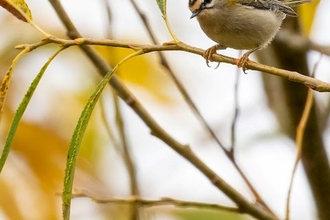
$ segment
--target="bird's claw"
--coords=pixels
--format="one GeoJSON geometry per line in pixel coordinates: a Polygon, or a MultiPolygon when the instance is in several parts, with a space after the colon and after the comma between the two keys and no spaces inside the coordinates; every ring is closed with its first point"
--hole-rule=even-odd
{"type": "MultiPolygon", "coordinates": [[[[209,62],[209,61],[213,62],[214,60],[212,56],[214,55],[212,54],[217,54],[216,52],[219,47],[220,46],[216,45],[214,46],[213,46],[210,48],[204,51],[206,52],[203,53],[203,57],[204,57],[206,61],[206,65],[209,67],[210,67],[209,62]]],[[[219,61],[217,65],[215,68],[216,70],[219,67],[220,63],[219,61]]]]}
{"type": "Polygon", "coordinates": [[[237,65],[239,67],[241,67],[244,73],[247,74],[246,72],[247,68],[248,70],[247,63],[249,60],[249,58],[248,58],[250,54],[259,49],[261,48],[258,47],[256,48],[251,50],[243,54],[243,56],[238,60],[237,65]]]}
{"type": "Polygon", "coordinates": [[[246,73],[247,67],[247,63],[249,60],[248,55],[249,57],[249,54],[245,54],[238,60],[237,65],[239,67],[241,67],[245,75],[246,74],[248,73],[246,73]]]}

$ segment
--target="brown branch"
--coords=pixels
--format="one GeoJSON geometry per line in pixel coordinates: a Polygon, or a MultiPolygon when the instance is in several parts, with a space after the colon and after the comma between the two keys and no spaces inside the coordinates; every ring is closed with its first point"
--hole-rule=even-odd
{"type": "MultiPolygon", "coordinates": [[[[133,196],[139,196],[139,190],[136,171],[135,166],[135,164],[128,145],[127,140],[124,121],[123,122],[122,110],[121,110],[118,96],[113,92],[113,97],[115,106],[116,118],[116,123],[118,127],[122,148],[122,156],[128,172],[129,177],[130,193],[133,196]]],[[[138,207],[134,206],[132,207],[131,208],[131,219],[137,220],[138,216],[138,207]]]]}
{"type": "Polygon", "coordinates": [[[206,209],[210,209],[229,212],[240,213],[240,211],[238,208],[234,207],[225,206],[217,204],[197,202],[181,200],[173,199],[174,198],[163,197],[160,199],[155,200],[147,199],[140,198],[135,196],[128,198],[124,199],[120,198],[103,198],[97,197],[93,195],[87,191],[83,190],[79,190],[73,194],[73,198],[88,198],[97,203],[106,204],[136,204],[140,206],[149,207],[162,206],[171,205],[180,208],[187,208],[206,209]]]}
{"type": "MultiPolygon", "coordinates": [[[[135,50],[142,49],[144,54],[159,51],[183,51],[203,56],[204,50],[199,48],[193,47],[183,43],[183,42],[174,43],[170,42],[163,45],[155,45],[137,44],[127,43],[120,41],[105,39],[99,39],[83,38],[78,36],[72,40],[68,40],[59,38],[52,36],[47,39],[43,40],[49,43],[55,43],[65,47],[75,46],[79,46],[82,48],[89,48],[85,50],[92,54],[97,53],[90,47],[87,45],[96,45],[118,47],[131,49],[135,50]]],[[[269,66],[265,65],[252,61],[248,61],[246,64],[246,68],[251,70],[255,70],[259,71],[273,75],[279,76],[294,82],[300,83],[316,91],[323,92],[330,92],[330,84],[326,82],[307,76],[306,76],[294,71],[290,71],[269,66]]],[[[218,54],[213,54],[212,59],[216,62],[221,62],[236,65],[238,64],[239,59],[233,58],[226,56],[218,54]]],[[[25,44],[16,46],[17,50],[29,46],[31,51],[35,49],[41,45],[39,42],[35,44],[25,44]]],[[[96,57],[89,55],[94,59],[96,59],[91,61],[95,64],[95,62],[106,66],[102,67],[106,69],[107,64],[98,60],[103,58],[98,56],[96,57]]],[[[45,45],[46,43],[41,44],[45,45]]]]}

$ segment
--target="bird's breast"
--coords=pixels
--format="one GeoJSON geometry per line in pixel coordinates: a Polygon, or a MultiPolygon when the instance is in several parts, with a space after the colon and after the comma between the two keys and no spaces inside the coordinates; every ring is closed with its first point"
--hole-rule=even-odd
{"type": "Polygon", "coordinates": [[[204,10],[199,14],[197,18],[202,29],[208,37],[222,46],[237,49],[252,49],[265,46],[274,38],[280,27],[285,16],[283,13],[246,7],[238,5],[234,5],[218,9],[214,8],[204,10]]]}

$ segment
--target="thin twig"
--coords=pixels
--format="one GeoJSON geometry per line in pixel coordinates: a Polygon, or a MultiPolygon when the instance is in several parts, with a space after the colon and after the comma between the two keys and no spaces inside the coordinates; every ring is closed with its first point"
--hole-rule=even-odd
{"type": "MultiPolygon", "coordinates": [[[[130,195],[138,197],[140,195],[139,190],[135,165],[134,161],[129,148],[128,143],[122,112],[118,97],[112,89],[112,94],[115,111],[116,127],[118,131],[120,139],[120,144],[122,147],[121,151],[120,151],[129,176],[130,195]]],[[[111,12],[108,0],[103,2],[105,6],[108,20],[107,37],[112,39],[112,31],[111,12]]],[[[134,220],[139,220],[139,208],[138,204],[133,204],[130,206],[129,219],[134,220]]]]}
{"type": "Polygon", "coordinates": [[[226,154],[234,166],[245,182],[252,193],[255,197],[257,202],[264,207],[264,208],[275,216],[276,216],[274,212],[268,206],[254,187],[250,181],[237,163],[235,156],[236,132],[237,121],[239,114],[240,109],[239,108],[239,90],[238,92],[239,87],[238,87],[241,74],[240,73],[240,69],[237,69],[236,75],[236,79],[234,87],[234,113],[233,120],[231,126],[231,145],[229,150],[226,149],[226,154]]]}
{"type": "MultiPolygon", "coordinates": [[[[301,158],[302,149],[304,134],[305,136],[305,130],[314,101],[314,93],[312,89],[308,89],[307,97],[305,105],[300,122],[299,123],[297,128],[296,141],[296,146],[297,150],[296,157],[291,177],[289,185],[289,188],[287,196],[286,207],[286,215],[285,219],[288,220],[290,219],[290,205],[291,195],[293,184],[294,178],[299,162],[301,158]]],[[[314,66],[311,76],[314,76],[317,68],[322,58],[322,54],[321,54],[319,59],[314,66]]]]}
{"type": "MultiPolygon", "coordinates": [[[[122,109],[121,111],[119,100],[117,95],[113,93],[113,97],[115,105],[116,119],[116,123],[118,127],[119,133],[120,138],[123,149],[122,155],[129,175],[130,189],[130,194],[133,196],[139,196],[139,190],[136,171],[135,165],[128,145],[127,140],[124,122],[123,123],[122,109]]],[[[134,205],[134,206],[130,208],[132,209],[131,214],[131,219],[137,220],[138,216],[138,207],[134,205]]]]}
{"type": "Polygon", "coordinates": [[[121,153],[121,147],[117,140],[116,139],[114,134],[111,129],[108,121],[106,112],[105,111],[105,103],[104,96],[102,96],[99,101],[100,105],[101,113],[101,119],[104,124],[107,135],[109,136],[110,142],[112,142],[113,145],[116,150],[120,153],[121,153]]]}
{"type": "Polygon", "coordinates": [[[88,198],[97,203],[108,204],[136,204],[140,206],[149,207],[161,206],[172,205],[176,207],[187,208],[206,209],[210,209],[229,212],[240,213],[239,209],[235,207],[224,206],[217,204],[197,202],[181,200],[173,199],[174,198],[163,197],[160,199],[155,200],[147,199],[140,198],[135,196],[128,198],[124,199],[120,198],[100,198],[93,195],[89,192],[85,190],[78,190],[73,194],[73,198],[88,198]]]}
{"type": "Polygon", "coordinates": [[[234,154],[235,147],[236,141],[236,129],[237,121],[239,113],[239,90],[238,92],[239,87],[238,87],[240,79],[240,71],[241,70],[237,69],[236,74],[236,78],[234,86],[234,113],[233,120],[231,126],[231,147],[229,151],[232,153],[230,154],[234,154]]]}

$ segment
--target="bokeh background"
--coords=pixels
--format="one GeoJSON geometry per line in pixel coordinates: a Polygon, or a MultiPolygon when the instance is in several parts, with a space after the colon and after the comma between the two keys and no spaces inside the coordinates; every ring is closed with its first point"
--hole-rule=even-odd
{"type": "MultiPolygon", "coordinates": [[[[51,63],[30,104],[18,129],[11,152],[0,177],[0,219],[61,219],[61,194],[68,145],[74,128],[86,101],[101,78],[87,58],[75,46],[62,53],[51,63]]],[[[178,51],[164,52],[173,71],[183,84],[202,114],[226,147],[230,145],[231,126],[235,107],[234,100],[236,76],[240,75],[238,91],[240,113],[237,123],[236,138],[236,155],[238,163],[267,203],[280,217],[284,217],[286,197],[296,152],[294,141],[281,130],[277,118],[269,107],[260,72],[250,71],[245,75],[234,66],[222,64],[216,69],[207,67],[202,57],[178,51]]],[[[131,60],[117,72],[120,77],[156,120],[169,134],[183,144],[188,144],[200,158],[246,198],[254,199],[247,187],[232,165],[193,114],[172,82],[166,70],[160,63],[157,54],[152,53],[131,60]]],[[[148,199],[158,199],[162,197],[228,205],[234,205],[225,195],[220,192],[195,168],[158,139],[151,135],[149,130],[133,111],[120,101],[121,108],[128,146],[137,172],[137,183],[140,197],[148,199]]],[[[88,191],[96,198],[130,198],[129,177],[122,154],[114,108],[114,99],[110,86],[105,91],[89,123],[79,156],[74,189],[88,191]],[[112,134],[107,131],[107,125],[112,134]]],[[[116,1],[110,0],[66,0],[62,2],[70,17],[84,37],[101,38],[109,37],[131,43],[151,44],[151,39],[129,0],[116,1]],[[111,20],[107,13],[107,3],[111,12],[111,20]]],[[[57,49],[57,45],[47,45],[26,55],[15,68],[1,126],[0,140],[3,145],[12,116],[33,79],[51,54],[57,49]]],[[[18,20],[1,8],[0,35],[0,76],[4,75],[18,51],[13,48],[19,44],[36,42],[42,39],[41,35],[29,25],[18,20]]],[[[207,48],[215,44],[204,35],[195,19],[191,20],[187,1],[168,0],[168,16],[174,32],[185,43],[202,48],[207,48]]],[[[166,206],[162,207],[141,208],[140,213],[142,219],[252,219],[247,216],[200,209],[182,209],[166,206]]],[[[128,219],[128,205],[98,204],[87,198],[74,198],[72,204],[72,219],[128,219]]],[[[294,183],[291,206],[291,219],[316,219],[316,211],[310,189],[301,166],[299,166],[294,183]]],[[[303,15],[312,11],[304,10],[300,17],[313,20],[310,30],[306,21],[306,34],[314,41],[322,45],[330,45],[330,29],[326,26],[330,21],[330,1],[322,0],[317,8],[315,17],[303,15]]],[[[48,1],[27,0],[35,22],[46,31],[56,36],[66,38],[64,28],[48,1]]],[[[136,2],[145,14],[159,43],[171,40],[155,0],[137,0],[136,2]]],[[[124,49],[96,47],[99,53],[113,66],[132,51],[124,49]]],[[[324,55],[315,76],[329,82],[330,59],[324,55]]],[[[316,97],[320,109],[329,109],[329,94],[317,93],[316,97]]],[[[330,142],[329,133],[329,119],[325,118],[324,142],[329,153],[330,142]]],[[[319,52],[308,52],[308,63],[311,69],[319,59],[319,52]]],[[[235,57],[241,56],[239,51],[228,49],[220,53],[235,57]]]]}

